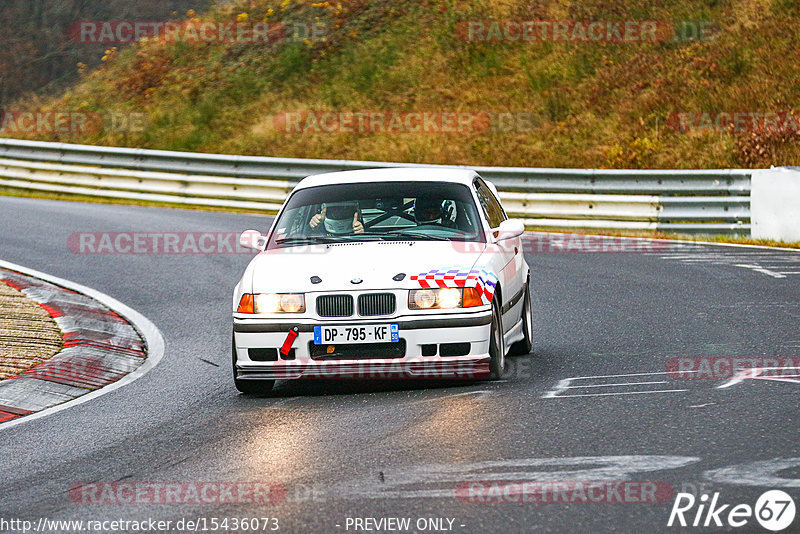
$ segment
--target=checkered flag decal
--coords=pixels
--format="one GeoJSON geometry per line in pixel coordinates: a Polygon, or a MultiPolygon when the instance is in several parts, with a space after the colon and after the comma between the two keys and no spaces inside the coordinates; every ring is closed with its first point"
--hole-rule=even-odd
{"type": "Polygon", "coordinates": [[[486,303],[491,303],[498,279],[496,275],[484,269],[478,269],[452,268],[447,270],[439,269],[433,269],[427,272],[422,273],[409,277],[413,281],[417,281],[422,288],[437,288],[456,287],[460,288],[469,287],[476,287],[486,303]]]}

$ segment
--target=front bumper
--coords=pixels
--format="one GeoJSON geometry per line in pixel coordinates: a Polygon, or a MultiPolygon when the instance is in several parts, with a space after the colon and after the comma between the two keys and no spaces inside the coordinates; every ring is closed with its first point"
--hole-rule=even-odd
{"type": "Polygon", "coordinates": [[[314,378],[341,379],[352,378],[396,379],[419,378],[452,378],[469,379],[484,378],[489,375],[489,339],[491,324],[491,309],[468,313],[410,316],[378,320],[323,321],[307,318],[291,322],[284,320],[234,318],[234,335],[236,355],[235,369],[238,378],[259,380],[314,378]],[[403,356],[397,356],[395,343],[388,351],[388,344],[370,346],[369,355],[351,359],[343,357],[328,359],[312,357],[313,327],[319,325],[333,326],[340,325],[356,326],[361,324],[399,324],[400,343],[404,345],[403,356]],[[293,326],[299,330],[290,359],[278,353],[275,361],[257,361],[251,358],[251,349],[280,349],[293,326]],[[458,355],[447,355],[449,347],[459,346],[458,355]],[[433,345],[435,353],[430,356],[433,345]]]}

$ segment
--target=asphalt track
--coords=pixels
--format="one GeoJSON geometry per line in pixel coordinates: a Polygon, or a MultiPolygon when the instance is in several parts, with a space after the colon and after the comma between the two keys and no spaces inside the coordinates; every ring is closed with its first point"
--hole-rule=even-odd
{"type": "MultiPolygon", "coordinates": [[[[784,489],[800,504],[800,384],[797,379],[676,380],[665,373],[672,357],[800,358],[800,271],[799,253],[735,247],[694,246],[644,253],[530,253],[535,354],[510,360],[508,378],[495,383],[341,382],[282,382],[269,397],[241,397],[233,387],[230,368],[230,294],[249,258],[245,255],[80,255],[67,250],[67,237],[74,232],[240,231],[249,228],[267,229],[267,218],[245,215],[9,198],[0,198],[0,258],[100,290],[143,314],[161,330],[167,346],[164,358],[153,370],[129,385],[56,414],[0,431],[0,518],[33,520],[169,520],[238,517],[276,517],[282,532],[376,532],[354,528],[354,518],[410,518],[413,532],[445,531],[416,523],[419,518],[446,518],[451,532],[678,532],[690,529],[667,526],[673,499],[660,503],[464,503],[454,491],[463,481],[657,481],[677,491],[720,493],[720,502],[752,505],[768,489],[784,489]],[[68,489],[83,482],[132,482],[240,481],[282,484],[288,493],[280,504],[87,504],[71,500],[68,489]]],[[[765,532],[752,517],[745,527],[700,528],[695,531],[765,532]]],[[[784,532],[800,532],[799,518],[784,532]]]]}

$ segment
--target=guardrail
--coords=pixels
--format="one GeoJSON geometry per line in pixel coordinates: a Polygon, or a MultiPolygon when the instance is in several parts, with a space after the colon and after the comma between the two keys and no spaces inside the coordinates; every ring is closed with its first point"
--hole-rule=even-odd
{"type": "MultiPolygon", "coordinates": [[[[53,143],[8,139],[0,139],[0,187],[112,198],[120,198],[172,203],[276,211],[292,187],[306,175],[342,170],[394,167],[462,168],[466,167],[361,161],[295,159],[194,153],[53,143]]],[[[654,230],[698,234],[724,234],[749,236],[751,170],[595,170],[489,167],[469,167],[494,183],[509,214],[523,219],[529,227],[587,229],[654,230]]]]}

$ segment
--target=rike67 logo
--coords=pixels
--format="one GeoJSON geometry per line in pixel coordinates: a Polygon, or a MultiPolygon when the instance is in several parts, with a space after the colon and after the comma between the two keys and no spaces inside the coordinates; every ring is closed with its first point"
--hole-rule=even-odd
{"type": "Polygon", "coordinates": [[[715,491],[709,503],[709,495],[703,493],[697,500],[691,493],[679,493],[676,498],[671,511],[667,526],[715,527],[719,528],[725,526],[737,528],[747,525],[754,517],[763,528],[773,532],[783,531],[793,523],[796,513],[795,503],[791,496],[780,490],[770,490],[760,495],[753,508],[748,504],[741,504],[733,505],[720,503],[720,493],[715,491]]]}

